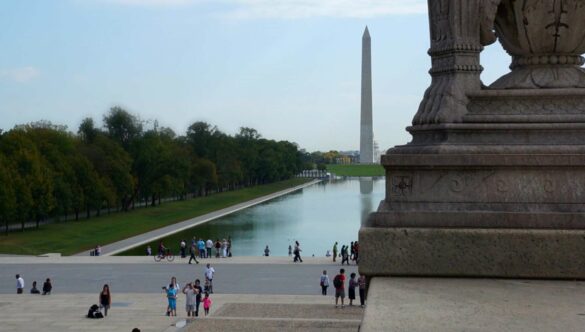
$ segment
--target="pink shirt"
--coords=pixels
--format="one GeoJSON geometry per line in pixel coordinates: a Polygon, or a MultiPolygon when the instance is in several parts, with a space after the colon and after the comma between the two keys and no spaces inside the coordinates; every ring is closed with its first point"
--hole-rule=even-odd
{"type": "Polygon", "coordinates": [[[204,309],[209,309],[211,306],[212,302],[211,298],[208,297],[203,299],[203,305],[204,309]]]}

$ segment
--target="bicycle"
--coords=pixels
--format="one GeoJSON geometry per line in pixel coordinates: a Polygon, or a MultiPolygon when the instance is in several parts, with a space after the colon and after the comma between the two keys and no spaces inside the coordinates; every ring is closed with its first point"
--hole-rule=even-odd
{"type": "Polygon", "coordinates": [[[154,256],[154,260],[157,262],[159,262],[164,259],[165,259],[169,262],[171,262],[173,261],[175,257],[174,256],[171,252],[170,249],[166,249],[166,251],[161,255],[162,254],[158,254],[154,256]]]}

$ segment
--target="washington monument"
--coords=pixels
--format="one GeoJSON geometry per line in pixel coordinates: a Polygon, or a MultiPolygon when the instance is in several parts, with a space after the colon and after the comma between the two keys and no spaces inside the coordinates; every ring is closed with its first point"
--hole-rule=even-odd
{"type": "Polygon", "coordinates": [[[362,66],[361,89],[361,112],[360,155],[360,164],[370,164],[374,163],[373,146],[372,105],[372,86],[371,63],[371,41],[367,25],[362,38],[362,66]]]}

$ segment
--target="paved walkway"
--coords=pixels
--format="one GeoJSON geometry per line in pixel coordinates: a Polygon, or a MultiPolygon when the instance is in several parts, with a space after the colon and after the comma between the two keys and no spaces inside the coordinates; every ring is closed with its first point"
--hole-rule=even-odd
{"type": "MultiPolygon", "coordinates": [[[[323,180],[318,179],[301,185],[264,196],[242,203],[238,204],[197,217],[164,227],[145,233],[103,246],[102,247],[102,255],[105,256],[113,255],[176,233],[230,214],[293,192],[315,184],[323,180]]],[[[76,254],[83,256],[89,256],[91,251],[86,251],[76,254]]]]}
{"type": "MultiPolygon", "coordinates": [[[[85,257],[28,257],[0,257],[0,294],[13,294],[15,290],[15,274],[21,274],[25,280],[27,290],[35,279],[40,286],[47,277],[53,280],[54,294],[98,292],[105,283],[109,284],[113,292],[138,293],[159,293],[162,286],[169,283],[171,276],[176,276],[180,285],[199,279],[204,280],[205,263],[210,263],[216,270],[214,281],[216,293],[247,294],[320,295],[319,278],[323,270],[327,270],[331,280],[341,267],[338,263],[333,264],[330,260],[323,258],[306,258],[303,263],[293,263],[290,257],[244,257],[220,259],[207,259],[198,264],[187,265],[188,259],[177,259],[172,263],[163,262],[155,263],[152,257],[134,257],[130,256],[94,257],[85,257]]],[[[357,265],[346,266],[346,273],[357,272],[357,265]]]]}
{"type": "Polygon", "coordinates": [[[105,319],[91,319],[85,318],[88,308],[98,300],[98,292],[79,294],[55,294],[46,296],[25,294],[19,295],[3,295],[0,300],[0,332],[38,331],[51,332],[74,331],[95,332],[130,331],[136,326],[143,332],[201,331],[200,326],[216,327],[206,331],[257,331],[259,327],[263,331],[293,331],[296,326],[341,326],[345,329],[335,329],[335,331],[356,331],[363,312],[360,308],[333,309],[331,298],[320,296],[257,295],[253,297],[227,294],[212,294],[213,303],[210,316],[206,317],[202,315],[185,326],[187,317],[184,309],[185,299],[183,294],[179,296],[177,306],[178,317],[165,317],[166,300],[163,294],[112,293],[112,307],[105,319]],[[309,308],[312,312],[312,317],[319,313],[319,319],[306,320],[297,316],[306,313],[309,308]],[[282,326],[283,322],[293,327],[293,329],[264,329],[262,325],[275,326],[282,326]],[[246,324],[254,327],[253,330],[242,328],[246,324]],[[286,310],[287,306],[291,306],[292,310],[286,310]],[[249,317],[240,317],[243,313],[249,317]],[[264,317],[273,317],[272,321],[264,317]],[[261,320],[254,319],[254,315],[261,320]],[[235,323],[237,328],[232,328],[235,323]]]}
{"type": "MultiPolygon", "coordinates": [[[[68,256],[52,255],[50,254],[46,256],[32,256],[20,255],[0,256],[0,265],[5,264],[91,264],[152,264],[160,266],[164,266],[176,264],[181,265],[187,264],[189,257],[183,259],[178,256],[171,262],[164,260],[160,262],[156,262],[153,256],[101,256],[97,257],[89,256],[68,256]]],[[[199,263],[224,264],[267,264],[316,265],[339,265],[342,259],[338,258],[336,263],[332,263],[332,258],[322,257],[302,257],[303,263],[297,264],[293,263],[293,257],[279,256],[272,256],[268,257],[260,256],[234,256],[229,258],[219,258],[199,259],[199,263]]]]}
{"type": "Polygon", "coordinates": [[[391,278],[373,278],[369,288],[368,303],[360,332],[395,331],[478,331],[544,331],[559,332],[584,331],[585,321],[585,282],[563,281],[492,279],[391,278]]]}

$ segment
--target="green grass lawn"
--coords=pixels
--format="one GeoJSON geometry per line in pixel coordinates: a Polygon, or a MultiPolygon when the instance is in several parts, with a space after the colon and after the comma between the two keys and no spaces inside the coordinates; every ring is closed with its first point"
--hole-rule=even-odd
{"type": "Polygon", "coordinates": [[[96,244],[104,245],[204,214],[275,192],[302,184],[311,180],[296,178],[280,182],[228,192],[216,194],[210,196],[182,201],[164,203],[160,206],[138,209],[128,212],[122,212],[74,222],[64,222],[42,226],[37,230],[27,230],[23,232],[14,232],[7,235],[0,235],[0,253],[25,254],[40,254],[52,252],[59,252],[65,255],[69,255],[93,248],[96,244]]]}
{"type": "Polygon", "coordinates": [[[366,177],[383,176],[385,175],[384,169],[381,165],[377,164],[365,165],[358,164],[346,165],[335,165],[331,164],[326,167],[329,172],[339,176],[348,176],[357,177],[362,176],[366,177]]]}

